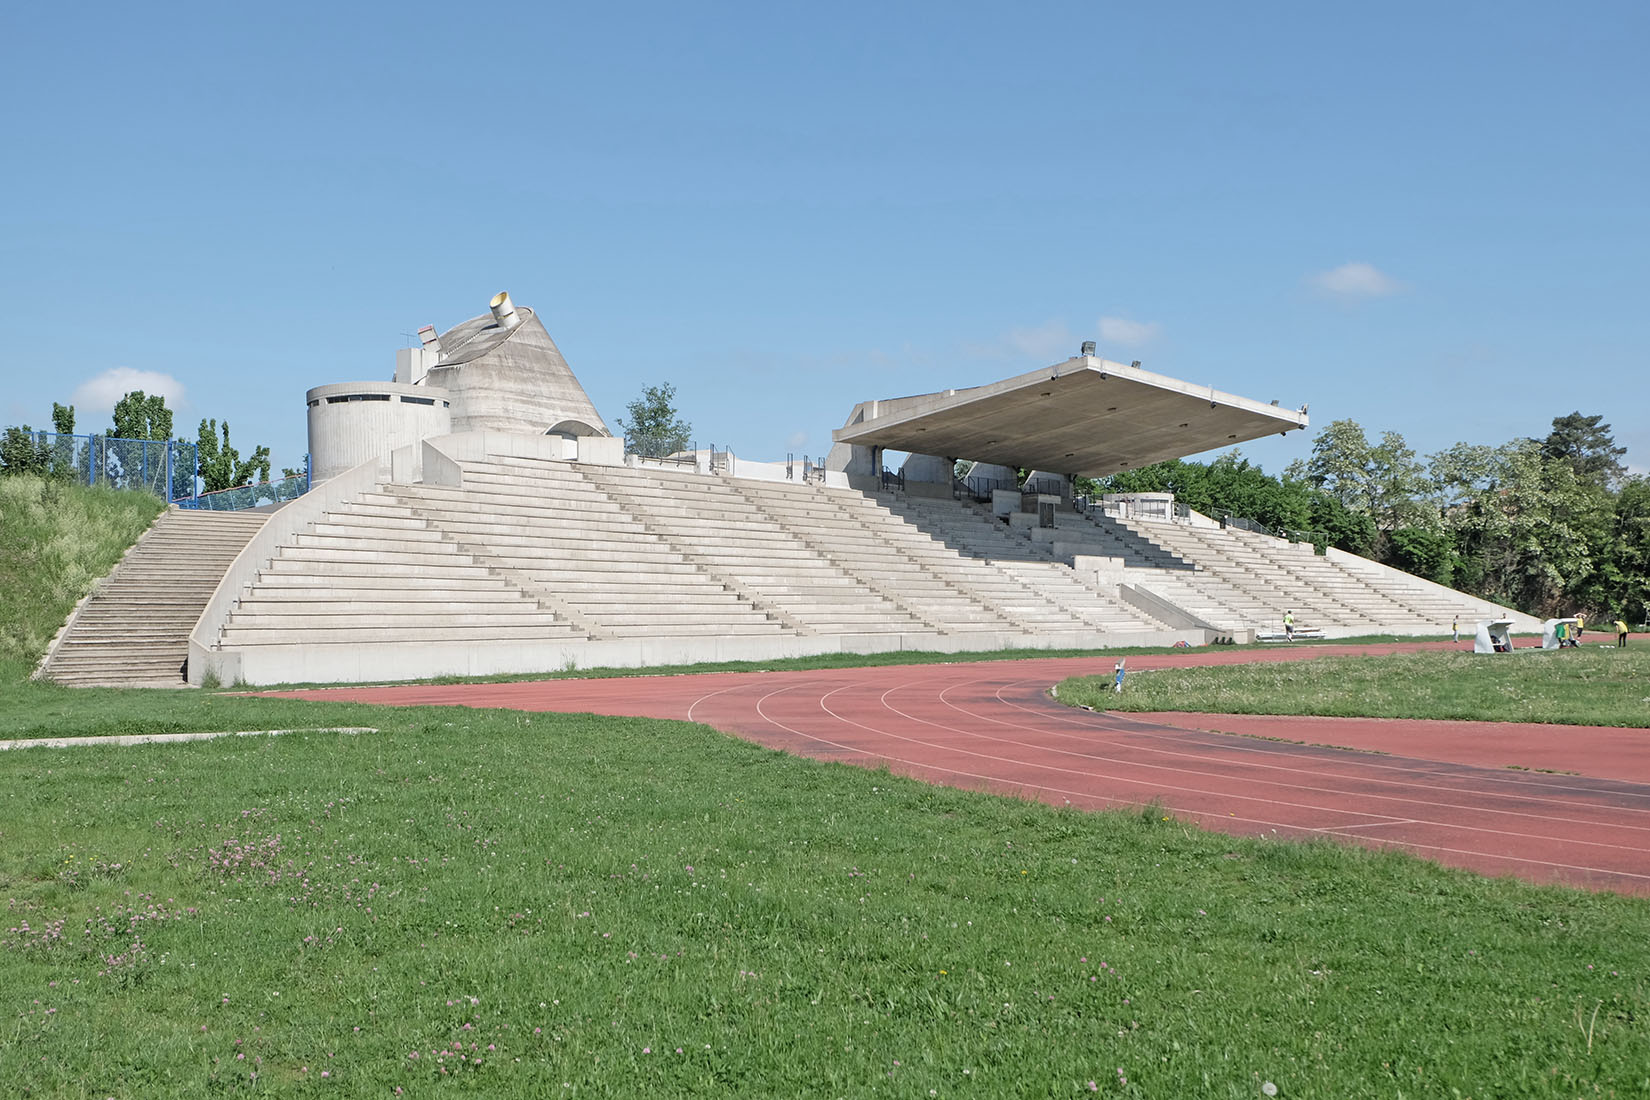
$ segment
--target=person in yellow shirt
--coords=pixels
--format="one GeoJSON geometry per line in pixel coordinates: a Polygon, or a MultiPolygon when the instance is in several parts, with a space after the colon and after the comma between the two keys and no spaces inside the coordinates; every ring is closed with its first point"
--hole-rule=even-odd
{"type": "Polygon", "coordinates": [[[1573,638],[1575,646],[1579,646],[1584,628],[1584,616],[1578,612],[1575,619],[1573,638]]]}
{"type": "Polygon", "coordinates": [[[1626,648],[1628,632],[1628,627],[1623,619],[1617,619],[1614,624],[1617,632],[1617,648],[1626,648]]]}

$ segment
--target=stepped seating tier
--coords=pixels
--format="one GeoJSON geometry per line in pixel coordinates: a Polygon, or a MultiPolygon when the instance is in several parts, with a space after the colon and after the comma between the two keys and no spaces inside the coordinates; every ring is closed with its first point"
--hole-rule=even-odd
{"type": "Polygon", "coordinates": [[[303,643],[319,645],[393,641],[486,641],[498,639],[577,640],[586,634],[501,579],[414,512],[373,492],[332,513],[283,544],[233,610],[220,635],[220,645],[238,647],[303,643]]]}
{"type": "Polygon", "coordinates": [[[1484,617],[1484,605],[1470,597],[1433,586],[1395,570],[1369,564],[1368,571],[1356,571],[1331,557],[1315,554],[1310,546],[1247,530],[1156,521],[1122,520],[1090,512],[1077,526],[1083,551],[1122,558],[1126,583],[1138,583],[1224,629],[1278,630],[1284,611],[1292,611],[1299,628],[1323,628],[1335,636],[1375,632],[1409,634],[1443,632],[1454,619],[1470,622],[1484,617]]]}
{"type": "MultiPolygon", "coordinates": [[[[241,675],[229,652],[245,654],[263,677],[291,671],[326,675],[328,654],[368,675],[434,675],[449,669],[528,671],[610,659],[628,663],[851,651],[1162,644],[1179,637],[1207,640],[1197,623],[1233,633],[1274,627],[1288,607],[1299,625],[1341,634],[1378,629],[1417,633],[1481,609],[1400,583],[1250,532],[1058,513],[1056,532],[1031,532],[963,502],[658,469],[497,456],[452,458],[433,467],[430,481],[373,482],[366,468],[258,542],[265,560],[237,565],[240,592],[217,594],[215,621],[197,628],[196,650],[223,653],[227,675],[241,675]],[[370,660],[353,653],[396,651],[370,660]]],[[[189,584],[188,568],[154,583],[189,584]]],[[[187,634],[190,614],[171,616],[187,634]]]]}

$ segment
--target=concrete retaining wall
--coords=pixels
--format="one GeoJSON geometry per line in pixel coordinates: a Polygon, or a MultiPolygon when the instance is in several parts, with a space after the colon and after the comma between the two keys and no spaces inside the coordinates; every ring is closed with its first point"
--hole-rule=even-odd
{"type": "Polygon", "coordinates": [[[449,645],[386,642],[378,645],[271,645],[203,655],[220,682],[266,685],[293,683],[354,683],[420,680],[444,676],[523,674],[597,668],[629,668],[730,661],[759,661],[837,653],[866,654],[889,652],[981,652],[1005,649],[1100,649],[1140,646],[1169,646],[1182,639],[1201,646],[1208,640],[1202,631],[1130,633],[1055,633],[1039,635],[1004,633],[793,636],[774,638],[682,638],[613,640],[544,644],[513,642],[449,645]]]}

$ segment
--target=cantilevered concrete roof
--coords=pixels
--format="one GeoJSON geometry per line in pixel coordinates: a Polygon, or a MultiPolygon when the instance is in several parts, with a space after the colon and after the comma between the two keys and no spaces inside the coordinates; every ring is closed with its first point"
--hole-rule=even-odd
{"type": "Polygon", "coordinates": [[[836,442],[1095,477],[1308,426],[1305,409],[1287,409],[1086,355],[1046,368],[983,386],[859,404],[844,427],[832,432],[836,442]]]}

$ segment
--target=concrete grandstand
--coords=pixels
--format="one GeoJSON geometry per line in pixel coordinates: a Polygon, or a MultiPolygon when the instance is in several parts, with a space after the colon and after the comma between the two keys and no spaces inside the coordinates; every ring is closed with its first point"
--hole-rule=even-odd
{"type": "MultiPolygon", "coordinates": [[[[536,315],[497,295],[489,311],[400,353],[394,381],[323,385],[306,394],[314,467],[323,480],[308,494],[232,531],[240,551],[175,619],[149,682],[206,682],[352,682],[908,649],[1097,648],[1249,639],[1280,625],[1284,611],[1323,635],[1442,633],[1454,619],[1513,618],[1526,631],[1534,620],[1359,558],[1226,527],[1162,500],[1120,499],[1080,508],[1070,494],[1070,475],[1098,475],[1308,425],[1305,411],[1279,408],[1083,354],[1063,363],[986,386],[854,405],[823,468],[691,453],[660,461],[631,455],[609,431],[536,315]],[[971,492],[952,482],[955,459],[979,459],[971,492]],[[907,451],[903,478],[885,479],[880,466],[887,451],[907,451]],[[1036,471],[1020,485],[1014,468],[1036,471]]],[[[74,682],[121,682],[139,677],[87,664],[109,646],[95,595],[69,621],[42,668],[74,682]]],[[[140,541],[104,589],[141,603],[138,564],[188,545],[156,536],[140,541]]]]}

